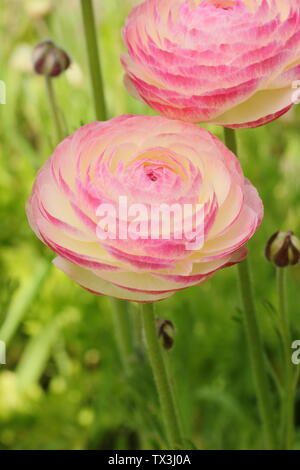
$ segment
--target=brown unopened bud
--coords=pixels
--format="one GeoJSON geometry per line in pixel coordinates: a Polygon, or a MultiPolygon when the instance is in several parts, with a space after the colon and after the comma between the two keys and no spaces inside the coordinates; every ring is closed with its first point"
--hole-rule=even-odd
{"type": "Polygon", "coordinates": [[[171,349],[174,343],[175,328],[172,322],[168,320],[159,318],[156,318],[157,332],[159,338],[164,349],[171,349]]]}
{"type": "Polygon", "coordinates": [[[266,258],[273,263],[278,267],[285,267],[289,265],[294,265],[298,263],[300,259],[300,240],[296,237],[292,231],[286,232],[281,232],[277,231],[274,235],[273,234],[267,243],[265,251],[266,258]]]}
{"type": "Polygon", "coordinates": [[[62,49],[58,48],[52,40],[44,40],[37,45],[34,49],[32,55],[34,71],[38,74],[44,75],[50,77],[54,77],[59,76],[63,72],[69,68],[71,61],[67,53],[62,49]]]}

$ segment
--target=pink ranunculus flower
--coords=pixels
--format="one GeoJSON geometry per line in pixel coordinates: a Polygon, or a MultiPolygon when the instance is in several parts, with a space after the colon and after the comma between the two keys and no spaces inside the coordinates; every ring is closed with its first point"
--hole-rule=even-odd
{"type": "MultiPolygon", "coordinates": [[[[60,143],[38,174],[27,207],[27,213],[30,224],[36,235],[58,255],[53,263],[83,287],[95,293],[141,302],[157,301],[171,296],[175,291],[201,283],[221,268],[240,262],[247,254],[245,244],[257,229],[262,219],[263,207],[256,190],[244,177],[238,160],[220,141],[204,129],[189,123],[158,117],[124,115],[105,122],[94,122],[84,126],[60,143]],[[99,207],[118,208],[120,197],[127,199],[129,205],[138,204],[146,208],[177,204],[180,208],[189,205],[198,211],[198,204],[202,210],[199,224],[194,212],[188,213],[193,231],[176,238],[178,223],[168,238],[153,238],[150,232],[146,236],[145,227],[140,219],[138,225],[143,225],[140,238],[131,238],[135,215],[131,213],[126,221],[125,210],[117,213],[117,220],[122,231],[132,225],[125,238],[120,231],[114,239],[109,223],[99,231],[99,223],[104,220],[99,213],[99,207]],[[200,243],[192,246],[187,241],[191,242],[202,229],[203,236],[200,243]]],[[[161,228],[159,236],[166,233],[161,228]]]]}
{"type": "Polygon", "coordinates": [[[257,127],[272,121],[289,110],[293,102],[293,86],[297,87],[300,76],[300,0],[147,0],[132,10],[127,20],[123,34],[129,55],[123,55],[121,61],[126,71],[125,82],[129,92],[149,105],[160,114],[170,118],[198,123],[205,122],[217,124],[227,127],[257,127]]]}

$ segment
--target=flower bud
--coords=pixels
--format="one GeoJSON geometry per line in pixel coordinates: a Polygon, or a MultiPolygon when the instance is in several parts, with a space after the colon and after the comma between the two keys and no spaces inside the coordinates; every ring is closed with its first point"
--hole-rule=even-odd
{"type": "Polygon", "coordinates": [[[265,251],[266,258],[273,263],[278,267],[285,267],[289,265],[294,265],[298,263],[300,259],[300,240],[296,237],[292,231],[284,232],[279,232],[279,231],[273,234],[267,243],[265,251]]]}
{"type": "Polygon", "coordinates": [[[174,341],[175,328],[172,322],[168,320],[159,318],[156,318],[157,332],[160,341],[164,349],[171,349],[173,345],[174,341]]]}
{"type": "Polygon", "coordinates": [[[39,74],[51,77],[55,77],[59,75],[67,69],[70,65],[71,61],[67,53],[62,49],[58,48],[52,40],[45,40],[41,42],[34,48],[32,57],[34,70],[37,74],[39,74]]]}

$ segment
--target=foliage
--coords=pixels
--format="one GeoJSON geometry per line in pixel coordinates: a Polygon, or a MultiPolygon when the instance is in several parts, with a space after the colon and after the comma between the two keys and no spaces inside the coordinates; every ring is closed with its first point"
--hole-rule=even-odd
{"type": "MultiPolygon", "coordinates": [[[[52,254],[42,246],[28,227],[24,209],[35,174],[53,148],[52,125],[42,77],[33,75],[30,63],[30,51],[38,41],[50,37],[67,50],[73,59],[73,65],[69,72],[55,80],[55,87],[68,132],[94,119],[88,77],[79,1],[55,0],[46,16],[35,16],[30,8],[32,1],[2,0],[0,23],[0,77],[7,85],[7,105],[0,105],[0,214],[1,220],[0,243],[0,338],[8,321],[13,323],[7,342],[7,364],[0,366],[0,449],[114,449],[157,448],[162,445],[158,403],[148,365],[140,345],[132,360],[133,366],[128,381],[118,353],[109,303],[106,298],[96,297],[81,289],[61,273],[51,267],[41,279],[41,264],[52,258],[52,254]]],[[[236,286],[235,268],[228,268],[203,285],[179,293],[170,299],[157,304],[158,317],[171,319],[176,327],[175,347],[168,353],[169,366],[174,373],[178,399],[186,433],[197,448],[218,449],[252,449],[261,447],[260,425],[236,286]]],[[[259,317],[271,371],[270,376],[275,408],[278,401],[276,382],[283,380],[280,347],[273,320],[276,313],[275,279],[273,267],[263,258],[264,243],[275,230],[292,230],[300,234],[300,188],[299,184],[300,162],[300,110],[296,108],[287,116],[261,129],[239,131],[241,161],[245,172],[259,190],[265,205],[266,213],[261,229],[249,244],[259,308],[259,317]]],[[[150,114],[149,108],[129,97],[123,85],[119,57],[122,46],[120,31],[131,2],[109,1],[99,3],[98,27],[109,113],[110,117],[123,113],[150,114]]],[[[293,339],[300,339],[299,297],[300,267],[289,269],[289,305],[293,320],[293,339]]],[[[299,401],[296,416],[298,426],[297,447],[300,448],[300,410],[299,401]]],[[[213,128],[221,138],[222,128],[213,128]]]]}

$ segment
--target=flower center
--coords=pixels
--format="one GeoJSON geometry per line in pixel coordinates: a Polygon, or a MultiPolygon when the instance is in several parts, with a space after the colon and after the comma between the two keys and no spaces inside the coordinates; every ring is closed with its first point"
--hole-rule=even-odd
{"type": "Polygon", "coordinates": [[[151,172],[147,174],[148,178],[152,181],[157,181],[157,176],[152,172],[151,172]]]}
{"type": "Polygon", "coordinates": [[[159,173],[161,173],[163,169],[161,167],[157,167],[157,168],[146,171],[146,174],[149,179],[154,182],[158,180],[159,176],[160,176],[159,173]]]}

